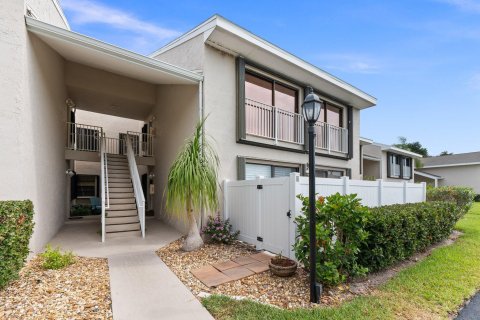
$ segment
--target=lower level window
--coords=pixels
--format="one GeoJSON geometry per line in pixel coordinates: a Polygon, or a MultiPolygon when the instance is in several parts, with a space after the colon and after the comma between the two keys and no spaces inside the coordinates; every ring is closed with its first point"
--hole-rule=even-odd
{"type": "Polygon", "coordinates": [[[298,168],[294,167],[279,166],[262,164],[247,163],[245,166],[245,180],[253,180],[260,176],[266,178],[270,178],[288,176],[294,172],[298,172],[298,168]]]}
{"type": "Polygon", "coordinates": [[[77,194],[76,193],[77,198],[86,197],[95,197],[98,195],[97,186],[98,185],[97,180],[98,177],[94,175],[78,175],[76,188],[77,194]]]}
{"type": "Polygon", "coordinates": [[[330,169],[316,169],[315,171],[315,175],[316,177],[325,178],[335,178],[339,179],[343,176],[345,176],[345,172],[344,170],[330,169]]]}

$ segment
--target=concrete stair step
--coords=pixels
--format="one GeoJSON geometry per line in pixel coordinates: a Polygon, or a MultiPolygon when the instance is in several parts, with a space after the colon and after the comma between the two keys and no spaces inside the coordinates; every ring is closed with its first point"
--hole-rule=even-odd
{"type": "Polygon", "coordinates": [[[105,226],[105,230],[107,233],[112,232],[116,232],[135,231],[140,230],[140,223],[138,222],[134,223],[123,224],[113,225],[107,225],[105,226]]]}
{"type": "Polygon", "coordinates": [[[116,183],[112,185],[109,185],[109,191],[110,195],[114,193],[133,193],[133,185],[132,187],[130,183],[128,187],[128,184],[123,184],[123,185],[127,185],[126,187],[116,183]]]}
{"type": "Polygon", "coordinates": [[[110,198],[110,204],[133,204],[135,203],[135,199],[134,197],[130,197],[128,198],[113,198],[115,199],[110,198]]]}
{"type": "Polygon", "coordinates": [[[108,170],[108,181],[113,178],[114,179],[130,179],[130,173],[114,173],[109,171],[111,170],[108,170]]]}
{"type": "Polygon", "coordinates": [[[128,168],[126,169],[110,169],[109,167],[108,172],[110,174],[125,174],[130,175],[130,172],[128,168]]]}
{"type": "Polygon", "coordinates": [[[136,231],[132,231],[114,232],[106,232],[106,238],[108,239],[126,237],[132,237],[134,236],[139,237],[141,236],[141,232],[139,229],[138,231],[134,230],[136,231]]]}
{"type": "Polygon", "coordinates": [[[108,225],[126,224],[129,223],[139,223],[139,219],[137,215],[133,215],[135,216],[130,216],[110,217],[106,217],[105,221],[107,226],[108,225]]]}
{"type": "Polygon", "coordinates": [[[110,206],[108,209],[109,211],[126,210],[135,210],[137,209],[136,204],[111,204],[110,202],[110,206]]]}
{"type": "Polygon", "coordinates": [[[136,209],[134,210],[126,210],[110,211],[108,208],[106,212],[106,217],[109,218],[124,217],[128,217],[133,216],[138,217],[138,213],[136,209]]]}
{"type": "Polygon", "coordinates": [[[129,178],[131,177],[125,178],[111,178],[109,174],[108,179],[108,183],[116,182],[125,183],[131,183],[132,181],[133,180],[129,178]]]}
{"type": "Polygon", "coordinates": [[[108,171],[113,170],[129,170],[129,169],[128,165],[125,165],[111,164],[109,162],[108,167],[108,171]]]}
{"type": "Polygon", "coordinates": [[[127,163],[128,161],[127,157],[114,157],[111,155],[107,155],[107,159],[110,163],[110,161],[115,162],[120,162],[124,163],[123,162],[127,163]]]}
{"type": "Polygon", "coordinates": [[[133,188],[131,181],[127,182],[109,182],[109,187],[110,189],[115,188],[133,188]]]}
{"type": "Polygon", "coordinates": [[[127,159],[127,156],[126,155],[112,154],[107,154],[108,157],[115,158],[123,159],[127,159]]]}
{"type": "Polygon", "coordinates": [[[126,193],[112,193],[110,192],[109,198],[111,199],[109,200],[116,199],[133,198],[134,198],[134,193],[124,192],[126,193]]]}

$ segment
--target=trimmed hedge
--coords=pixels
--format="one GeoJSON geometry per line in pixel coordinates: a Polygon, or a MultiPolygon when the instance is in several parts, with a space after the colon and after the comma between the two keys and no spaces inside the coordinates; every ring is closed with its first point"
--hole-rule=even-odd
{"type": "Polygon", "coordinates": [[[12,280],[18,277],[18,273],[23,266],[29,253],[29,241],[33,231],[33,203],[29,200],[23,201],[0,201],[0,288],[4,287],[12,280]]]}
{"type": "Polygon", "coordinates": [[[408,258],[417,252],[424,250],[431,245],[447,238],[451,233],[457,220],[463,215],[463,211],[452,202],[425,202],[420,203],[389,205],[370,209],[372,215],[365,228],[369,235],[366,242],[360,247],[359,264],[369,269],[370,272],[386,268],[397,262],[408,258]]]}
{"type": "Polygon", "coordinates": [[[427,189],[427,201],[446,201],[456,203],[457,206],[461,208],[461,214],[462,216],[469,211],[474,201],[475,195],[474,191],[471,187],[449,186],[442,186],[444,187],[430,188],[427,189]]]}

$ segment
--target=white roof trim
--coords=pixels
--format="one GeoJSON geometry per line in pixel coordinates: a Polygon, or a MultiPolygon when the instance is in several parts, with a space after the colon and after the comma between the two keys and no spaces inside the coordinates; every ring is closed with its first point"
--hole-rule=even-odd
{"type": "Polygon", "coordinates": [[[380,162],[381,160],[382,159],[373,156],[365,155],[364,153],[363,158],[364,159],[366,159],[367,160],[380,162]]]}
{"type": "Polygon", "coordinates": [[[267,41],[257,36],[245,29],[218,15],[215,15],[206,21],[190,31],[151,54],[150,57],[156,56],[173,48],[189,40],[210,29],[216,28],[218,27],[231,33],[279,57],[311,73],[320,78],[324,79],[333,84],[353,94],[374,105],[377,103],[377,99],[342,80],[315,66],[278,47],[267,41]]]}
{"type": "Polygon", "coordinates": [[[480,162],[471,162],[469,163],[463,163],[449,164],[437,165],[433,165],[427,166],[429,165],[425,165],[421,168],[433,168],[450,167],[462,166],[475,165],[480,165],[480,162]]]}
{"type": "Polygon", "coordinates": [[[52,0],[56,8],[62,19],[66,25],[69,31],[70,30],[71,30],[69,23],[65,15],[63,10],[60,5],[58,0],[52,0]]]}
{"type": "Polygon", "coordinates": [[[380,143],[373,143],[376,145],[381,147],[382,149],[382,151],[391,151],[394,153],[411,156],[412,157],[419,158],[423,158],[423,156],[419,154],[406,150],[396,147],[388,145],[378,144],[380,143]]]}
{"type": "Polygon", "coordinates": [[[425,177],[436,180],[440,180],[445,178],[442,178],[444,177],[438,176],[424,172],[416,170],[414,172],[415,175],[419,175],[425,177]]]}
{"type": "Polygon", "coordinates": [[[29,17],[25,17],[26,25],[28,30],[34,33],[58,39],[93,49],[121,59],[131,63],[137,64],[182,78],[197,83],[203,80],[203,76],[185,69],[176,66],[159,60],[150,58],[121,48],[74,32],[51,25],[29,17]]]}

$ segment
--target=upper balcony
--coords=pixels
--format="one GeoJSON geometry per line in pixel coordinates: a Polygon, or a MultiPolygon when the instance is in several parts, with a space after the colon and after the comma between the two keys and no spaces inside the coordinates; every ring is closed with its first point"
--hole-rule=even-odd
{"type": "MultiPolygon", "coordinates": [[[[303,146],[305,142],[305,123],[303,115],[286,111],[281,108],[268,105],[249,99],[245,99],[245,127],[247,135],[253,136],[270,140],[272,144],[276,145],[280,142],[303,146]]],[[[348,129],[340,127],[319,121],[315,126],[316,137],[315,144],[315,148],[331,153],[348,154],[348,129]]]]}

